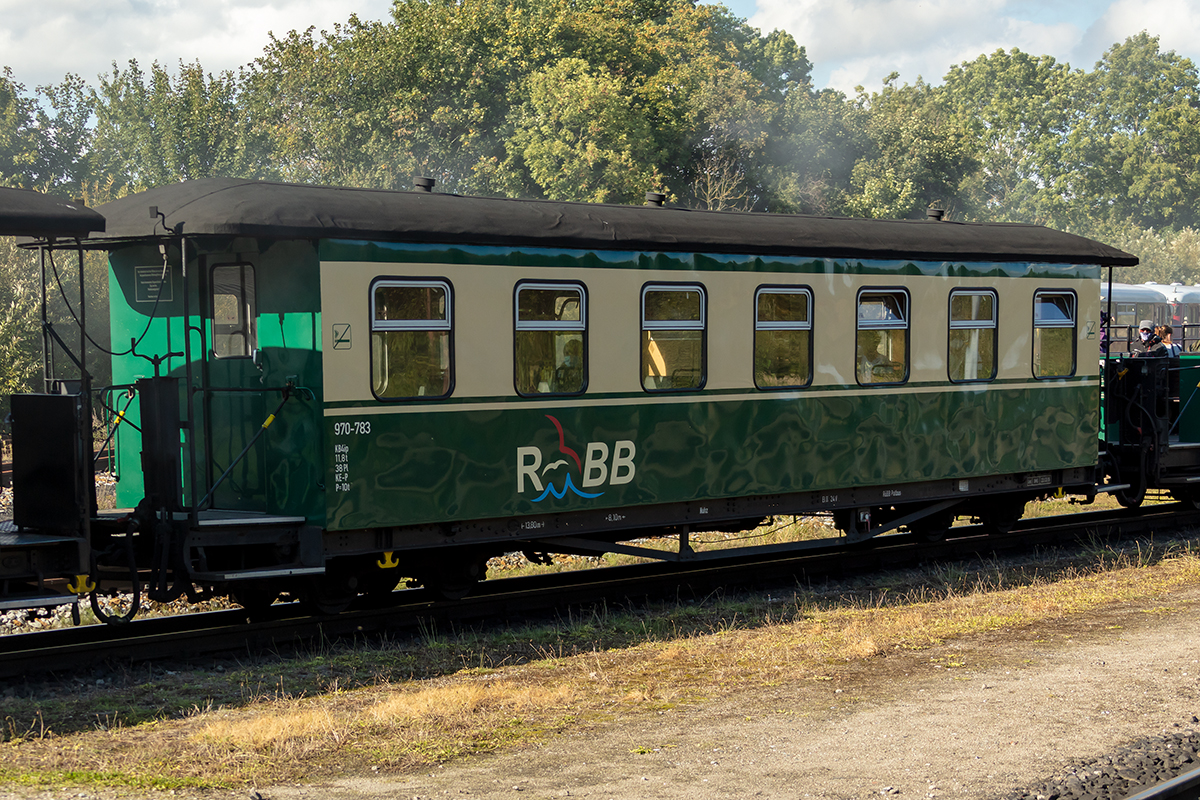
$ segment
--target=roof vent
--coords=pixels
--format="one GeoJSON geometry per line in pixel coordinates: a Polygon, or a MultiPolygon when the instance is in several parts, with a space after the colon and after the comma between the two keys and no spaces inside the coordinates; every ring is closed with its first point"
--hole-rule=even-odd
{"type": "Polygon", "coordinates": [[[645,206],[662,207],[666,199],[666,195],[658,192],[649,191],[645,193],[645,206]]]}
{"type": "Polygon", "coordinates": [[[926,219],[932,221],[942,221],[946,212],[943,209],[932,207],[926,209],[926,219]]]}
{"type": "Polygon", "coordinates": [[[436,183],[435,179],[428,177],[414,177],[414,190],[420,192],[431,193],[436,183]]]}

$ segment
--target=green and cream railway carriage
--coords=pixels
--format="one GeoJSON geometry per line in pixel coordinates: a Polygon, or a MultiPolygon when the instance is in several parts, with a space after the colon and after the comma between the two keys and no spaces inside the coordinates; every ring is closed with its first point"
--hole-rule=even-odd
{"type": "Polygon", "coordinates": [[[644,551],[623,542],[652,533],[680,535],[678,558],[689,558],[688,531],[749,528],[770,515],[829,512],[848,537],[863,538],[902,526],[934,533],[960,514],[1010,525],[1028,498],[1059,489],[1092,496],[1098,479],[1100,268],[1137,263],[1132,256],[1089,240],[1033,226],[858,220],[523,201],[209,179],[156,189],[106,204],[107,232],[90,243],[109,251],[112,342],[115,385],[105,403],[123,415],[115,435],[118,505],[141,508],[138,531],[160,530],[155,558],[192,583],[228,587],[247,604],[266,602],[281,591],[308,596],[326,609],[406,576],[448,593],[461,592],[480,576],[486,558],[505,551],[549,552],[644,551]]]}

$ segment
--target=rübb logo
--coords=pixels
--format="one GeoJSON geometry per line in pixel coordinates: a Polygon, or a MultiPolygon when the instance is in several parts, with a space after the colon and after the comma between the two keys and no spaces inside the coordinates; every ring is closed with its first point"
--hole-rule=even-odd
{"type": "Polygon", "coordinates": [[[589,491],[600,487],[622,485],[632,482],[636,472],[634,461],[637,449],[633,441],[619,440],[610,445],[604,442],[592,442],[587,445],[583,460],[576,451],[566,445],[563,427],[555,417],[546,415],[558,432],[559,448],[544,460],[541,448],[530,446],[517,448],[517,494],[523,494],[530,491],[538,493],[530,502],[538,503],[552,495],[557,499],[564,499],[569,492],[583,498],[592,499],[602,496],[604,491],[589,491]]]}

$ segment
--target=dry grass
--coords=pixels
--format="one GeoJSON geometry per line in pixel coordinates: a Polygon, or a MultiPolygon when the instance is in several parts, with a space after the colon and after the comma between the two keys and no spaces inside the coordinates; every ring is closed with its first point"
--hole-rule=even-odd
{"type": "MultiPolygon", "coordinates": [[[[419,645],[426,659],[450,653],[464,664],[485,661],[484,649],[518,651],[502,637],[515,636],[539,656],[511,666],[462,668],[433,678],[365,681],[348,691],[334,678],[323,691],[295,694],[282,690],[251,692],[244,703],[196,705],[185,718],[62,733],[11,723],[1,762],[0,783],[150,786],[229,785],[377,770],[399,772],[473,753],[536,740],[579,724],[595,724],[766,686],[833,679],[843,669],[885,665],[892,655],[924,651],[945,642],[1068,620],[1125,604],[1141,604],[1158,614],[1181,608],[1178,592],[1200,586],[1200,559],[1185,542],[1165,548],[1137,545],[1123,551],[1099,545],[1056,571],[1044,566],[1051,556],[1031,567],[994,564],[944,565],[888,578],[896,584],[797,592],[785,599],[768,596],[723,601],[716,612],[690,603],[658,610],[651,616],[594,614],[566,625],[540,644],[536,630],[496,634],[485,644],[472,637],[428,634],[419,645]],[[578,636],[591,636],[591,650],[570,644],[578,636]],[[625,635],[627,644],[618,648],[603,644],[625,635]]],[[[414,648],[382,648],[357,658],[398,661],[414,648]]]]}

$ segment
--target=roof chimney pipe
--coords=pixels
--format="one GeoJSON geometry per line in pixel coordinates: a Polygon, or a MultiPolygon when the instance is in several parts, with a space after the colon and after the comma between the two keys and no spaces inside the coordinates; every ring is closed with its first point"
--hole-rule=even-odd
{"type": "Polygon", "coordinates": [[[428,177],[414,177],[414,190],[420,192],[431,193],[436,183],[435,179],[428,177]]]}
{"type": "Polygon", "coordinates": [[[666,195],[662,193],[651,191],[645,192],[645,206],[662,207],[666,199],[666,195]]]}
{"type": "Polygon", "coordinates": [[[932,221],[942,221],[946,212],[942,209],[934,207],[929,207],[926,211],[927,220],[932,221]]]}

